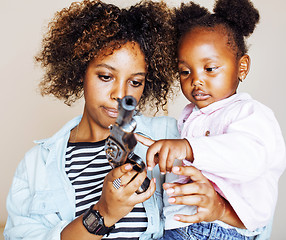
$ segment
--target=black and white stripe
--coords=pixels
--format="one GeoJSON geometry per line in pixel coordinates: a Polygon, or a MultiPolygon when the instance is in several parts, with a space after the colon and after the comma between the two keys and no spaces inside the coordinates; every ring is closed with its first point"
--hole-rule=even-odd
{"type": "MultiPolygon", "coordinates": [[[[96,203],[99,199],[101,195],[104,178],[111,169],[111,167],[106,158],[104,149],[105,141],[103,141],[92,143],[68,143],[66,154],[66,159],[65,170],[75,190],[76,216],[82,215],[90,205],[96,203]]],[[[114,239],[118,240],[129,239],[136,239],[147,229],[147,218],[145,210],[142,203],[136,205],[132,211],[118,222],[115,224],[115,228],[108,237],[104,237],[101,239],[114,239]]]]}

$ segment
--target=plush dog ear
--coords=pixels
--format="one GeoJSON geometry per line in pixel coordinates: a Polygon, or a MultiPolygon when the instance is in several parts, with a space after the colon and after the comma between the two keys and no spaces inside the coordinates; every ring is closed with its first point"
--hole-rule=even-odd
{"type": "Polygon", "coordinates": [[[244,55],[240,58],[239,63],[238,79],[242,82],[245,79],[250,69],[250,59],[249,55],[244,55]]]}

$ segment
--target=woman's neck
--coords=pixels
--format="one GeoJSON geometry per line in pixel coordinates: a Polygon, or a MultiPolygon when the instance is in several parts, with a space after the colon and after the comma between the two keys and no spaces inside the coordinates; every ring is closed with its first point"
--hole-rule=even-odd
{"type": "Polygon", "coordinates": [[[110,132],[108,128],[98,128],[91,118],[90,119],[84,111],[82,118],[80,122],[75,128],[71,130],[70,138],[69,141],[72,142],[97,142],[105,139],[109,136],[110,132]]]}

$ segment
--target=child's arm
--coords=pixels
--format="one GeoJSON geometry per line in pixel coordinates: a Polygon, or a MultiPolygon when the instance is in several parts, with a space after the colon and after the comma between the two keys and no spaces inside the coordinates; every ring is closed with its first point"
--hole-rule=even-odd
{"type": "Polygon", "coordinates": [[[175,159],[186,159],[192,162],[193,158],[192,148],[191,147],[186,139],[176,139],[155,141],[138,134],[135,134],[137,140],[146,146],[150,146],[147,152],[147,165],[150,170],[159,162],[160,172],[168,171],[180,175],[190,176],[193,182],[185,184],[168,183],[164,183],[163,187],[170,196],[169,200],[171,204],[195,205],[198,206],[198,213],[194,215],[176,215],[178,221],[192,223],[196,223],[204,221],[211,222],[211,221],[220,220],[235,227],[241,228],[245,228],[243,224],[229,203],[217,193],[212,185],[206,177],[204,177],[200,171],[194,167],[177,167],[173,168],[172,166],[175,159]],[[158,156],[155,155],[159,152],[158,156]]]}
{"type": "Polygon", "coordinates": [[[175,159],[182,160],[186,159],[192,162],[193,160],[193,154],[192,149],[187,139],[168,139],[155,141],[153,140],[138,134],[135,134],[137,140],[144,145],[149,147],[147,151],[146,160],[147,166],[149,170],[152,170],[156,164],[159,164],[160,172],[164,174],[167,172],[171,172],[175,159]]]}

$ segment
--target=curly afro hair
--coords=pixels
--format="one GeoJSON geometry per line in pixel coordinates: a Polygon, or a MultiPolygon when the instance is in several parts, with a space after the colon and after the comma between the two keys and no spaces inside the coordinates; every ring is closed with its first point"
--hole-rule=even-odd
{"type": "Polygon", "coordinates": [[[83,79],[89,62],[103,50],[108,50],[109,54],[118,49],[127,42],[137,42],[145,56],[148,69],[145,86],[139,105],[142,110],[147,101],[153,102],[156,106],[158,111],[159,106],[164,106],[167,102],[167,97],[176,75],[176,65],[174,61],[175,53],[174,30],[170,21],[171,13],[166,4],[162,2],[143,1],[127,9],[121,9],[111,4],[107,4],[97,0],[85,0],[78,3],[72,3],[70,7],[56,13],[55,17],[49,25],[49,30],[43,40],[41,52],[36,57],[36,61],[41,63],[46,71],[43,79],[40,83],[40,87],[42,95],[53,95],[59,99],[63,99],[66,104],[70,105],[83,96],[83,79]]]}
{"type": "Polygon", "coordinates": [[[176,28],[177,44],[182,37],[188,32],[197,27],[201,27],[213,29],[218,26],[223,26],[223,28],[226,32],[228,36],[228,44],[235,52],[238,60],[242,56],[247,53],[247,48],[245,38],[252,34],[260,18],[258,11],[249,0],[216,0],[213,12],[215,13],[210,13],[207,9],[197,4],[191,2],[188,4],[181,4],[180,8],[175,10],[175,13],[173,19],[173,24],[176,28]]]}

